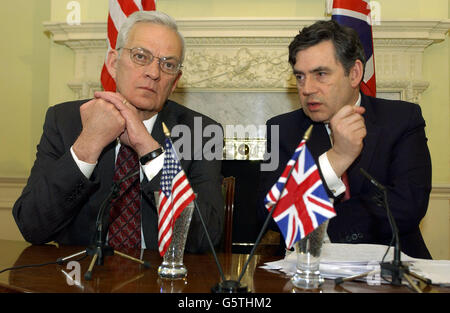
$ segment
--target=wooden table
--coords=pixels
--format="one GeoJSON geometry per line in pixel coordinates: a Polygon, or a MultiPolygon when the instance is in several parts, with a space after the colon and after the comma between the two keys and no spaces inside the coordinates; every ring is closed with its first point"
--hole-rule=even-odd
{"type": "MultiPolygon", "coordinates": [[[[98,265],[94,267],[92,279],[88,282],[83,277],[88,268],[92,257],[89,256],[77,263],[67,263],[62,265],[52,264],[40,267],[16,269],[11,271],[7,271],[0,274],[0,292],[76,293],[210,293],[212,287],[220,281],[220,276],[211,254],[198,255],[192,254],[185,254],[184,262],[188,270],[188,275],[186,279],[173,281],[160,279],[156,271],[162,260],[156,251],[145,251],[144,259],[150,262],[151,268],[147,269],[137,263],[117,255],[106,257],[103,265],[98,265]],[[77,279],[76,272],[78,264],[79,274],[77,279]]],[[[65,257],[84,250],[85,247],[64,246],[60,247],[53,245],[35,246],[22,242],[0,240],[0,270],[14,266],[54,262],[59,258],[65,257]]],[[[294,287],[287,276],[278,272],[273,272],[259,268],[264,262],[276,260],[280,258],[256,255],[250,263],[242,282],[247,285],[252,293],[298,293],[305,292],[294,287]]],[[[408,287],[397,287],[389,285],[371,286],[363,282],[347,282],[341,287],[335,287],[334,282],[327,279],[321,289],[312,292],[331,293],[412,293],[408,287]]],[[[225,255],[219,253],[219,258],[227,279],[237,279],[248,255],[240,254],[225,255]]],[[[433,286],[424,288],[424,292],[450,292],[450,288],[433,286]]]]}

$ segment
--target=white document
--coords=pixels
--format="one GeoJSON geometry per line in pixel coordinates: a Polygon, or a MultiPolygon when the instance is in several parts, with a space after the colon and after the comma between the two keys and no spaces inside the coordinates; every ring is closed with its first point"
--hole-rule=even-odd
{"type": "MultiPolygon", "coordinates": [[[[346,277],[364,273],[376,269],[388,249],[388,246],[371,244],[353,244],[323,243],[320,265],[320,271],[324,278],[329,279],[334,279],[338,277],[346,277]]],[[[444,285],[450,285],[450,261],[446,260],[429,260],[412,258],[401,252],[401,261],[409,265],[411,271],[427,278],[431,279],[433,284],[444,285]]],[[[260,267],[270,270],[277,270],[285,273],[290,276],[295,274],[296,271],[297,257],[294,251],[281,260],[267,263],[260,267]]],[[[389,262],[393,260],[394,248],[391,246],[383,262],[389,262]]]]}

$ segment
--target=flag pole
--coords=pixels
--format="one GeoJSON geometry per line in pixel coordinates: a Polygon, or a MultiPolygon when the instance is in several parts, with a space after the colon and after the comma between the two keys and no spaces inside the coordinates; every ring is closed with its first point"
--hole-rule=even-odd
{"type": "MultiPolygon", "coordinates": [[[[241,281],[248,265],[256,250],[257,246],[258,246],[267,227],[272,217],[276,207],[277,207],[283,193],[285,189],[287,182],[290,177],[295,166],[298,160],[298,158],[297,157],[294,164],[291,168],[286,178],[286,185],[285,183],[280,193],[280,195],[275,204],[270,211],[257,238],[248,258],[245,264],[244,265],[240,275],[238,279],[238,284],[241,281]]],[[[312,132],[313,126],[314,125],[310,125],[310,126],[306,131],[304,134],[303,139],[305,142],[309,139],[312,132]]]]}
{"type": "MultiPolygon", "coordinates": [[[[225,281],[226,279],[224,275],[223,270],[221,266],[214,248],[214,246],[207,230],[207,228],[199,208],[195,197],[194,199],[194,206],[199,216],[209,244],[215,260],[217,266],[221,277],[222,281],[225,281]]],[[[166,126],[164,122],[162,122],[163,131],[166,137],[171,143],[171,144],[173,148],[173,145],[168,127],[166,126]]],[[[187,175],[186,178],[189,182],[187,175]]]]}

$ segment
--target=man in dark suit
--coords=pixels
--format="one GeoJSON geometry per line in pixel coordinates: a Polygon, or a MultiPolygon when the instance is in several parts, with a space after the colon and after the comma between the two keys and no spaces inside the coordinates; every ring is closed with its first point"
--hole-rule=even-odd
{"type": "MultiPolygon", "coordinates": [[[[106,65],[117,86],[117,92],[96,92],[93,100],[68,102],[49,108],[44,125],[44,132],[38,147],[37,156],[27,184],[13,209],[13,215],[25,239],[31,243],[38,244],[54,241],[64,244],[87,245],[93,243],[97,213],[102,202],[110,191],[112,185],[116,159],[120,148],[131,148],[140,159],[140,180],[140,213],[142,241],[131,248],[158,249],[158,219],[153,192],[159,190],[161,172],[165,153],[162,149],[165,137],[163,133],[162,122],[170,129],[182,125],[178,134],[173,134],[173,140],[177,147],[177,135],[184,150],[181,164],[197,197],[197,201],[213,243],[218,244],[222,234],[224,216],[221,189],[221,160],[205,159],[203,147],[209,139],[196,132],[210,126],[221,132],[221,126],[206,116],[188,109],[168,99],[182,74],[181,67],[184,56],[184,40],[172,18],[161,12],[152,11],[133,13],[121,27],[117,40],[116,49],[109,52],[106,65]],[[190,130],[189,135],[181,130],[190,130]]],[[[210,249],[198,215],[194,212],[185,249],[190,252],[203,252],[210,249]]]]}
{"type": "MultiPolygon", "coordinates": [[[[280,176],[308,127],[313,124],[314,128],[307,144],[319,168],[320,174],[329,195],[333,200],[337,216],[330,220],[327,232],[331,242],[391,244],[392,234],[385,208],[377,205],[375,199],[376,189],[360,172],[361,167],[388,189],[389,205],[398,226],[402,251],[412,257],[431,258],[419,230],[419,223],[426,213],[431,187],[431,161],[424,129],[425,123],[418,105],[401,101],[392,101],[369,97],[359,92],[359,86],[364,74],[364,51],[356,32],[333,21],[319,21],[301,31],[289,46],[289,59],[296,79],[301,109],[272,118],[267,123],[267,146],[270,154],[279,153],[279,162],[276,170],[261,172],[261,190],[259,211],[262,219],[268,214],[263,202],[264,197],[280,176]],[[279,127],[279,138],[271,138],[273,126],[279,127]],[[348,184],[343,183],[343,176],[348,176],[348,184]],[[344,200],[346,190],[350,197],[344,200]],[[269,151],[272,146],[279,151],[269,151]],[[274,146],[272,140],[280,140],[274,146]]],[[[271,229],[279,230],[272,219],[271,229]]],[[[284,248],[284,242],[279,244],[284,248]]]]}

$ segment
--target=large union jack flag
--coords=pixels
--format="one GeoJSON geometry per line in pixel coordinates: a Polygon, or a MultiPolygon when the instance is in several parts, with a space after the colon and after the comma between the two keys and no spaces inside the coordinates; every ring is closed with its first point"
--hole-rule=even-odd
{"type": "Polygon", "coordinates": [[[369,3],[369,0],[333,0],[332,15],[332,19],[337,21],[338,23],[355,29],[358,33],[365,52],[366,60],[365,74],[360,87],[363,93],[369,96],[376,97],[375,61],[374,56],[371,11],[369,3]]]}
{"type": "MultiPolygon", "coordinates": [[[[107,26],[107,41],[108,47],[106,57],[111,49],[115,49],[118,32],[123,23],[127,17],[136,11],[149,11],[156,10],[156,0],[109,0],[109,10],[107,26]]],[[[101,81],[104,91],[116,91],[116,87],[114,79],[110,75],[104,63],[101,73],[101,81]]]]}
{"type": "Polygon", "coordinates": [[[185,207],[195,199],[195,195],[183,170],[179,161],[176,153],[169,138],[166,138],[165,143],[165,152],[164,161],[160,183],[160,188],[158,210],[158,243],[160,255],[163,256],[167,250],[172,240],[172,232],[174,224],[176,220],[182,212],[185,207]]]}
{"type": "Polygon", "coordinates": [[[332,205],[324,188],[316,165],[313,158],[305,145],[306,141],[302,140],[283,172],[279,179],[267,194],[265,200],[265,206],[270,211],[274,209],[273,215],[272,215],[285,239],[286,247],[289,249],[298,241],[303,238],[325,221],[335,216],[336,214],[332,205]]]}

